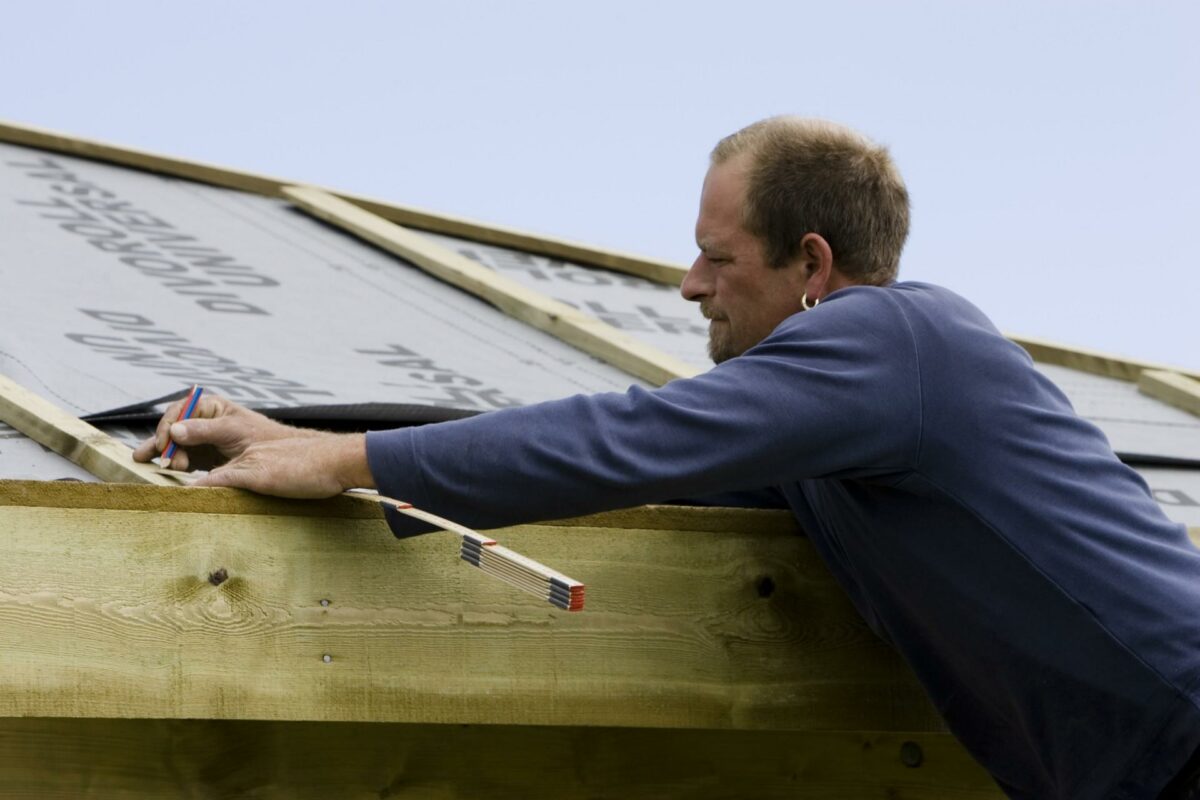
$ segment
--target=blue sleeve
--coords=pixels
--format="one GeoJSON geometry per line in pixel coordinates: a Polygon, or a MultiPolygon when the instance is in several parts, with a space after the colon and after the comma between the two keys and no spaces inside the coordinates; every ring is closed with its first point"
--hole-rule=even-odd
{"type": "MultiPolygon", "coordinates": [[[[913,467],[920,440],[920,394],[916,351],[903,314],[882,291],[847,288],[811,311],[790,316],[761,344],[695,378],[675,380],[658,389],[573,397],[434,425],[367,434],[368,461],[380,492],[475,528],[489,528],[713,493],[758,489],[810,477],[870,477],[913,467]]],[[[398,536],[424,530],[393,514],[389,519],[398,536]]]]}
{"type": "Polygon", "coordinates": [[[787,500],[778,487],[766,487],[756,490],[739,490],[705,494],[662,501],[667,504],[718,507],[772,509],[781,509],[788,508],[787,500]]]}

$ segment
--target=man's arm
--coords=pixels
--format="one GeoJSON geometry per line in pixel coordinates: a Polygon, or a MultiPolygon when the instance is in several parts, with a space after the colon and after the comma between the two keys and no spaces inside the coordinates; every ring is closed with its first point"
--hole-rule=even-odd
{"type": "MultiPolygon", "coordinates": [[[[915,353],[896,310],[872,289],[847,290],[813,310],[788,319],[760,345],[696,378],[676,380],[653,392],[636,387],[623,394],[579,396],[432,425],[347,437],[288,428],[233,405],[211,418],[164,425],[185,449],[211,443],[233,460],[204,479],[201,485],[236,486],[289,497],[325,497],[356,486],[369,487],[479,529],[722,492],[757,489],[809,477],[867,477],[913,468],[921,432],[919,379],[915,353]]],[[[153,439],[137,450],[140,460],[151,460],[162,441],[153,439]]],[[[405,518],[388,517],[398,535],[416,532],[405,518]]]]}
{"type": "Polygon", "coordinates": [[[360,434],[331,434],[284,425],[217,395],[204,395],[192,419],[178,422],[179,402],[168,408],[158,426],[155,436],[142,443],[134,452],[135,460],[148,462],[159,455],[170,440],[179,445],[170,467],[180,470],[228,461],[195,482],[196,486],[219,486],[243,488],[266,494],[298,498],[317,498],[335,495],[348,488],[374,488],[374,482],[367,465],[364,436],[360,434]]]}
{"type": "MultiPolygon", "coordinates": [[[[701,495],[779,485],[805,478],[867,478],[910,470],[915,466],[921,432],[919,377],[914,349],[898,310],[872,289],[864,289],[856,301],[840,298],[789,319],[760,345],[696,378],[676,380],[653,392],[636,387],[623,394],[578,396],[436,425],[367,434],[367,458],[380,492],[481,529],[701,495]]],[[[418,532],[414,525],[393,515],[389,518],[398,536],[418,532]]]]}

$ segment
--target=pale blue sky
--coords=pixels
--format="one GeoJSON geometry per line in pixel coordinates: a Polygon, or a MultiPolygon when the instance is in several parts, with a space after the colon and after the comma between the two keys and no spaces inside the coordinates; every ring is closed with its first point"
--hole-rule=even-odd
{"type": "Polygon", "coordinates": [[[823,116],[853,125],[891,147],[914,197],[914,225],[901,276],[945,284],[979,304],[1006,330],[1200,370],[1200,281],[1193,238],[1200,201],[1200,3],[1192,2],[725,2],[166,3],[107,1],[0,4],[0,118],[368,194],[394,201],[687,263],[693,257],[692,226],[708,151],[717,138],[763,116],[786,112],[823,116]]]}

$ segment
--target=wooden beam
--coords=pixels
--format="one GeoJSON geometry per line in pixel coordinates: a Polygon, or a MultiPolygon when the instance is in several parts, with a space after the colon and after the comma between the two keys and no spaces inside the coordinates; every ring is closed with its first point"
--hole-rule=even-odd
{"type": "Polygon", "coordinates": [[[1120,357],[1088,349],[1072,347],[1036,338],[1006,334],[1006,337],[1026,350],[1035,361],[1062,366],[1085,372],[1132,382],[1137,382],[1142,372],[1148,370],[1175,372],[1193,379],[1200,380],[1200,373],[1158,364],[1120,357]]]}
{"type": "Polygon", "coordinates": [[[661,385],[673,379],[698,374],[701,370],[621,332],[605,322],[528,288],[443,246],[322,190],[308,187],[285,187],[282,191],[284,197],[309,213],[405,259],[421,269],[486,301],[513,317],[551,334],[621,369],[656,385],[661,385]]]}
{"type": "MultiPolygon", "coordinates": [[[[415,228],[579,263],[597,266],[671,285],[679,285],[687,270],[675,264],[498,226],[385,202],[352,194],[325,190],[389,220],[415,228]]],[[[0,122],[0,140],[12,143],[130,167],[269,196],[279,196],[282,188],[297,182],[116,145],[9,122],[0,122]]]]}
{"type": "Polygon", "coordinates": [[[495,225],[486,225],[444,215],[437,215],[356,195],[336,193],[341,197],[388,220],[414,228],[549,257],[564,261],[604,268],[672,286],[680,286],[688,268],[676,264],[613,250],[603,249],[563,239],[556,239],[495,225]]]}
{"type": "MultiPolygon", "coordinates": [[[[508,528],[495,535],[519,551],[587,581],[590,607],[584,615],[561,612],[458,561],[458,536],[435,534],[396,541],[376,509],[348,501],[270,502],[257,513],[238,513],[236,503],[265,501],[233,490],[44,484],[0,481],[0,529],[6,533],[0,564],[0,717],[257,719],[766,730],[944,731],[942,723],[904,662],[866,627],[809,544],[783,515],[697,514],[692,528],[656,529],[655,524],[678,526],[686,517],[650,511],[642,527],[605,527],[600,518],[508,528]],[[211,502],[221,513],[199,511],[211,502]],[[293,504],[290,514],[269,513],[293,504]]],[[[636,525],[637,512],[626,512],[619,525],[636,525]]]]}
{"type": "Polygon", "coordinates": [[[522,726],[490,726],[182,720],[90,720],[34,718],[0,720],[0,789],[6,797],[73,800],[82,797],[160,798],[165,797],[412,798],[616,798],[638,800],[729,798],[839,800],[888,797],[909,800],[1001,800],[1003,795],[987,775],[948,734],[921,732],[761,732],[522,726]]]}
{"type": "MultiPolygon", "coordinates": [[[[542,523],[559,529],[578,527],[664,531],[685,530],[712,533],[757,533],[775,536],[795,536],[800,534],[795,518],[786,510],[701,507],[670,505],[649,505],[542,523]]],[[[383,510],[378,502],[366,502],[350,493],[323,500],[295,500],[225,489],[171,493],[169,506],[172,511],[189,513],[320,517],[383,520],[383,510]]],[[[0,506],[146,511],[158,511],[164,507],[165,497],[159,488],[148,486],[89,484],[47,481],[0,480],[0,506]]]]}
{"type": "Polygon", "coordinates": [[[0,420],[37,442],[60,454],[102,480],[114,482],[144,483],[177,487],[178,481],[160,473],[154,465],[134,462],[129,448],[100,430],[82,421],[0,374],[0,420]]]}
{"type": "Polygon", "coordinates": [[[1138,391],[1200,417],[1200,381],[1171,371],[1153,370],[1148,369],[1143,371],[1138,379],[1138,391]]]}

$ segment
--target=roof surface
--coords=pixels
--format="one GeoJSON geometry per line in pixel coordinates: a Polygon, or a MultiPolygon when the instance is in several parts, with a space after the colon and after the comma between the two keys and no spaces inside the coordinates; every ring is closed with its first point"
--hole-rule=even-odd
{"type": "MultiPolygon", "coordinates": [[[[197,383],[259,408],[374,403],[477,412],[589,392],[617,391],[646,382],[426,273],[416,265],[302,213],[287,200],[0,141],[0,286],[0,372],[73,414],[85,415],[148,401],[197,383]]],[[[707,328],[696,309],[666,283],[592,265],[440,233],[424,232],[427,241],[603,322],[606,327],[698,368],[707,368],[707,328]]],[[[1139,392],[1135,383],[1051,364],[1036,365],[1064,390],[1080,414],[1098,425],[1121,455],[1142,474],[1169,517],[1200,527],[1200,417],[1139,392]]],[[[0,430],[0,478],[93,479],[86,472],[4,425],[0,430]]],[[[150,432],[146,423],[102,425],[108,433],[132,445],[150,432]]],[[[619,254],[593,258],[623,267],[619,254]]]]}

